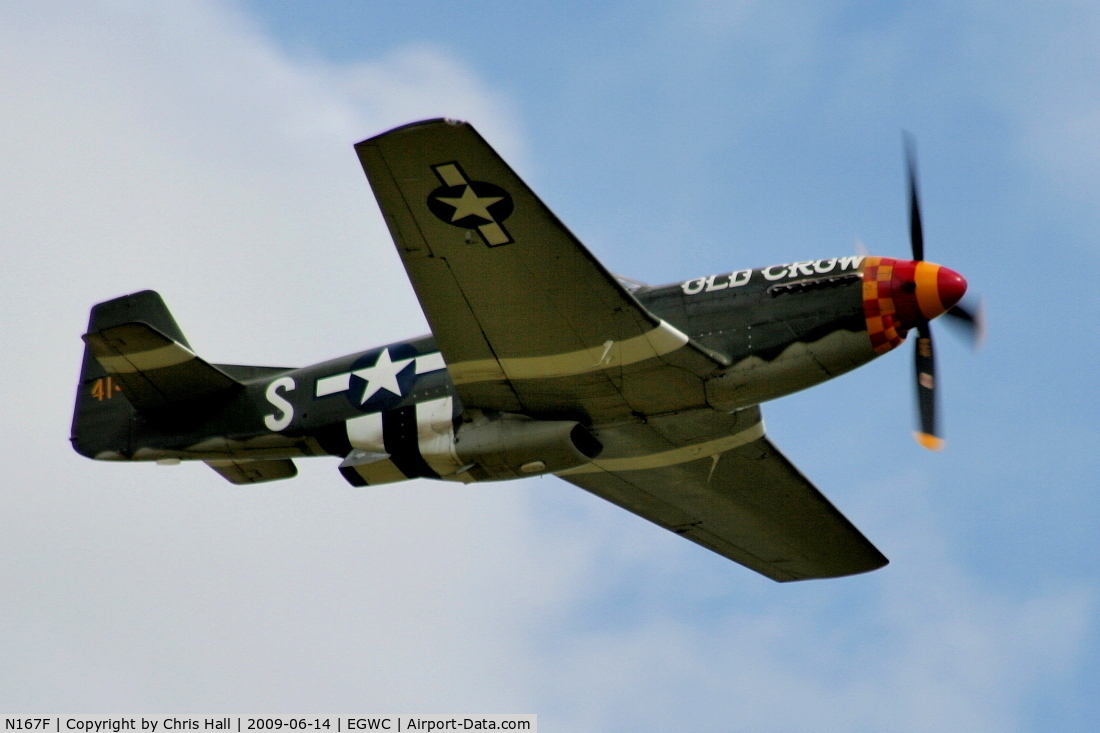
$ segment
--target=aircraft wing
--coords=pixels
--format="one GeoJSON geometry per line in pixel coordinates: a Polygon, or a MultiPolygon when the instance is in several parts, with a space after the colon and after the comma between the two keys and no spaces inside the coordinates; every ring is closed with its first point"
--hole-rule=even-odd
{"type": "MultiPolygon", "coordinates": [[[[614,458],[601,457],[585,466],[559,473],[560,477],[654,523],[775,580],[786,581],[843,576],[871,571],[889,562],[765,436],[757,408],[740,412],[738,424],[728,435],[701,443],[669,446],[648,454],[614,458]]],[[[638,435],[630,436],[631,442],[646,443],[638,435]]]]}
{"type": "Polygon", "coordinates": [[[466,406],[524,413],[533,416],[582,415],[595,422],[706,404],[702,380],[729,362],[649,312],[598,262],[469,124],[447,120],[432,120],[404,126],[357,144],[356,149],[460,397],[466,406]]]}

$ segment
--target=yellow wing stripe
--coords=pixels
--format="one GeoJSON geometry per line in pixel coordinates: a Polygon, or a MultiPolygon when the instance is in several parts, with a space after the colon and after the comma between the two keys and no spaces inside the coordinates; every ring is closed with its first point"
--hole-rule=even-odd
{"type": "Polygon", "coordinates": [[[666,467],[704,458],[712,457],[762,438],[765,434],[765,424],[761,421],[743,431],[732,435],[696,444],[661,452],[646,455],[596,460],[588,464],[558,472],[558,476],[605,471],[614,473],[632,470],[645,470],[666,467]]]}
{"type": "Polygon", "coordinates": [[[675,351],[688,343],[689,337],[666,322],[662,321],[657,327],[647,333],[617,342],[609,341],[597,347],[559,354],[545,356],[474,360],[447,365],[451,378],[456,385],[488,381],[536,379],[570,376],[603,369],[620,367],[658,357],[675,351]]]}

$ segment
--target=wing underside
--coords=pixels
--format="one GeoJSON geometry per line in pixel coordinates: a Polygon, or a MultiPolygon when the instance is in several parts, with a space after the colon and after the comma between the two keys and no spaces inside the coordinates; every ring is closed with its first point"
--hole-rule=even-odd
{"type": "Polygon", "coordinates": [[[867,572],[883,566],[889,561],[765,438],[761,421],[722,438],[636,457],[600,459],[585,467],[560,474],[562,478],[652,522],[777,581],[835,577],[867,572]]]}

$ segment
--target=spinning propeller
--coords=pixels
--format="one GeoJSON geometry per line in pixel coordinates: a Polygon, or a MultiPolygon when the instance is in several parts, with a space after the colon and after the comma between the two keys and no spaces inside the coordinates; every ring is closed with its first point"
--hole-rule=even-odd
{"type": "Polygon", "coordinates": [[[911,247],[914,264],[911,279],[907,277],[898,286],[898,319],[904,326],[916,328],[915,372],[920,422],[920,429],[914,436],[922,446],[931,450],[941,450],[944,443],[938,431],[937,422],[936,374],[933,341],[930,321],[943,313],[961,328],[973,345],[980,343],[983,333],[983,319],[981,306],[974,312],[958,304],[966,290],[966,282],[961,276],[947,268],[924,261],[924,246],[917,180],[915,144],[911,135],[905,134],[905,142],[911,247]],[[903,293],[915,295],[916,312],[906,308],[903,293]]]}

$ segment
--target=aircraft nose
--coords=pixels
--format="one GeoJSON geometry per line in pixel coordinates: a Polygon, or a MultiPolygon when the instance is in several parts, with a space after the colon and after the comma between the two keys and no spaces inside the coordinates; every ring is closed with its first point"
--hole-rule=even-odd
{"type": "Polygon", "coordinates": [[[920,314],[926,320],[932,320],[953,307],[965,294],[967,287],[967,282],[960,274],[948,268],[932,263],[920,261],[916,263],[914,275],[915,293],[920,314]]]}
{"type": "Polygon", "coordinates": [[[923,261],[869,257],[865,260],[863,278],[864,282],[863,297],[869,332],[876,351],[882,353],[900,344],[908,331],[941,315],[951,309],[963,296],[967,288],[966,280],[955,271],[937,264],[923,261]]]}

